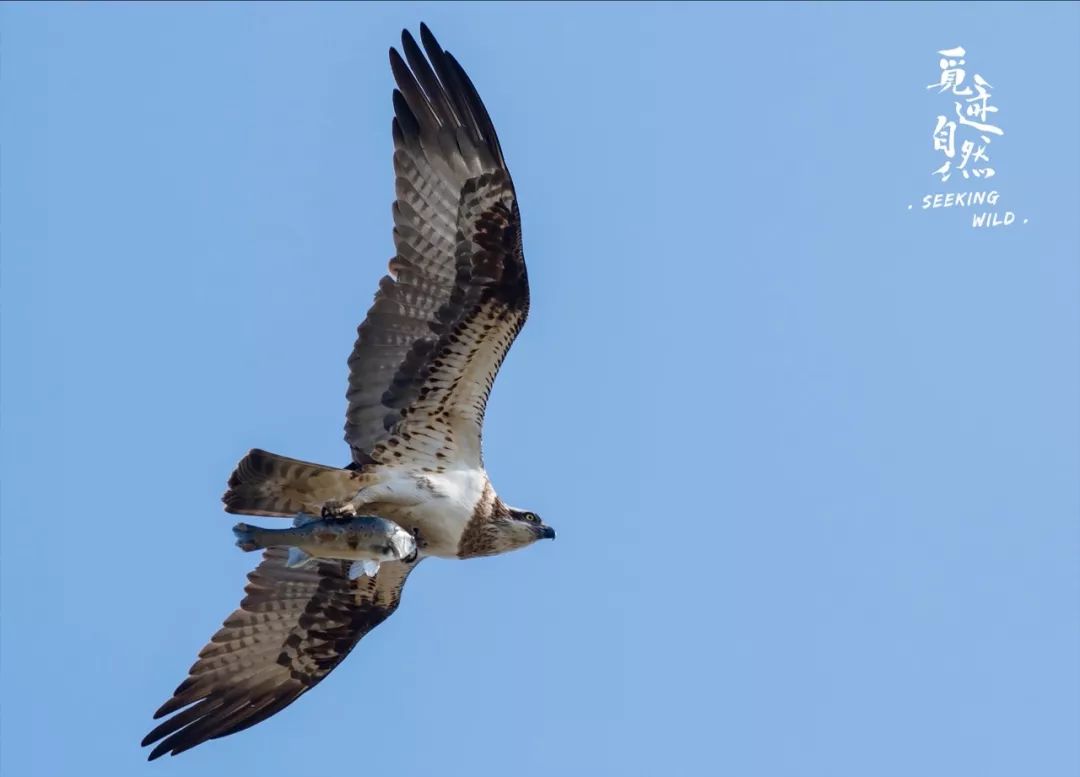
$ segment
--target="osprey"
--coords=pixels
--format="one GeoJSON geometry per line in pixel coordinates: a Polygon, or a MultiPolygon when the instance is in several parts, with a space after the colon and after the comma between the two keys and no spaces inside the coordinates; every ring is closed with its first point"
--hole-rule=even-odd
{"type": "Polygon", "coordinates": [[[350,561],[320,559],[303,567],[288,567],[285,547],[271,547],[249,578],[245,599],[201,651],[187,678],[153,716],[167,718],[143,739],[143,746],[158,742],[149,759],[182,751],[250,727],[283,709],[329,674],[362,638],[395,611],[407,576],[424,557],[467,558],[507,552],[556,535],[534,513],[510,507],[497,496],[484,469],[480,443],[485,406],[498,369],[527,316],[529,295],[515,192],[491,119],[467,74],[422,24],[423,53],[407,30],[402,35],[404,58],[393,48],[389,57],[395,79],[393,132],[396,199],[393,208],[395,255],[361,326],[350,358],[345,434],[353,459],[346,468],[334,468],[252,449],[236,466],[223,499],[227,512],[261,516],[326,515],[343,517],[366,514],[392,520],[416,537],[416,557],[384,562],[374,576],[349,576],[350,561]]]}

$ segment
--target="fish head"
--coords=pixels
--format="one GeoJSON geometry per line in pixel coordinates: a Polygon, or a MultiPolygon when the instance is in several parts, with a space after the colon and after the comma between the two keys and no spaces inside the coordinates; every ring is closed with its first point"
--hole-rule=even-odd
{"type": "Polygon", "coordinates": [[[401,527],[395,524],[394,529],[390,532],[389,544],[394,554],[393,558],[387,560],[401,560],[410,561],[414,559],[418,550],[416,541],[413,535],[401,527]]]}

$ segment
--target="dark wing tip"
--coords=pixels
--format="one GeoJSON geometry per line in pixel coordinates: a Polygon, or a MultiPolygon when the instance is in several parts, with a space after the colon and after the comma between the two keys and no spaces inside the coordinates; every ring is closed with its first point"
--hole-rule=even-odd
{"type": "Polygon", "coordinates": [[[437,39],[426,24],[421,21],[420,28],[420,36],[424,51],[433,62],[444,56],[449,54],[439,43],[437,39]]]}
{"type": "Polygon", "coordinates": [[[397,131],[394,137],[396,141],[398,133],[402,136],[402,140],[406,137],[413,137],[419,135],[420,131],[419,122],[404,96],[399,90],[395,89],[392,96],[395,113],[395,127],[397,131]]]}
{"type": "Polygon", "coordinates": [[[173,750],[176,745],[176,740],[179,732],[166,730],[168,720],[147,734],[141,742],[141,747],[146,747],[152,744],[157,743],[148,755],[147,760],[152,761],[157,759],[173,750]]]}
{"type": "MultiPolygon", "coordinates": [[[[436,38],[427,24],[422,20],[419,25],[420,31],[420,39],[423,45],[426,50],[434,49],[438,50],[442,50],[436,38]]],[[[408,28],[402,28],[402,38],[403,44],[406,39],[415,40],[408,28]]]]}
{"type": "MultiPolygon", "coordinates": [[[[420,30],[421,48],[408,28],[402,30],[402,53],[395,48],[390,49],[391,70],[403,99],[400,103],[408,106],[415,122],[414,128],[403,120],[401,128],[406,137],[415,133],[430,137],[441,129],[448,128],[466,132],[472,143],[487,150],[481,155],[498,167],[506,169],[505,159],[491,119],[474,85],[456,59],[441,46],[427,25],[421,22],[420,30]]],[[[398,110],[398,117],[402,118],[403,111],[398,110]]]]}
{"type": "Polygon", "coordinates": [[[392,68],[398,66],[404,66],[404,61],[396,47],[392,46],[388,49],[389,60],[392,68]]]}

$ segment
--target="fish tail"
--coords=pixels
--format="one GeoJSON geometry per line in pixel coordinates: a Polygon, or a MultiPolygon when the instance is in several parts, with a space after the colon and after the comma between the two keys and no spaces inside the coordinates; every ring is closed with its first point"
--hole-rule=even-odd
{"type": "Polygon", "coordinates": [[[247,552],[255,551],[264,547],[256,539],[256,534],[257,528],[245,523],[237,523],[233,528],[233,532],[237,539],[236,544],[239,548],[247,552]]]}

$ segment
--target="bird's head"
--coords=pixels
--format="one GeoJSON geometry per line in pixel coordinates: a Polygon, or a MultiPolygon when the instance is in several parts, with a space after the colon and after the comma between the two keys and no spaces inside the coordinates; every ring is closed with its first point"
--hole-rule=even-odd
{"type": "Polygon", "coordinates": [[[493,552],[500,553],[524,547],[540,539],[554,539],[556,535],[553,528],[544,524],[535,512],[502,505],[503,509],[497,509],[494,513],[492,524],[495,531],[493,539],[497,549],[493,552]]]}

